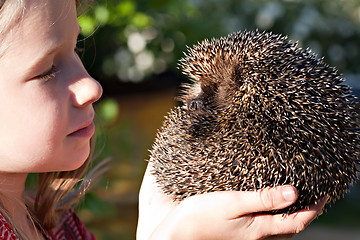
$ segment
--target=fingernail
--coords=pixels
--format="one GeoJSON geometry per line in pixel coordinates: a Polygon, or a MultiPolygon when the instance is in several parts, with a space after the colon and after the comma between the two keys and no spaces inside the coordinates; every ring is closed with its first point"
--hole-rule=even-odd
{"type": "Polygon", "coordinates": [[[293,187],[289,186],[286,186],[282,187],[282,194],[284,199],[289,202],[293,202],[296,198],[296,193],[293,187]]]}

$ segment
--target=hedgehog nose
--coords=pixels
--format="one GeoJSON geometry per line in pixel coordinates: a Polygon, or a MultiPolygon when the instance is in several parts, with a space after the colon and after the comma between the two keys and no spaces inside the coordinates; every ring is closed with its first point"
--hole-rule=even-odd
{"type": "Polygon", "coordinates": [[[195,99],[190,100],[188,103],[188,108],[190,111],[194,111],[199,110],[202,106],[202,101],[198,99],[195,98],[195,99]]]}

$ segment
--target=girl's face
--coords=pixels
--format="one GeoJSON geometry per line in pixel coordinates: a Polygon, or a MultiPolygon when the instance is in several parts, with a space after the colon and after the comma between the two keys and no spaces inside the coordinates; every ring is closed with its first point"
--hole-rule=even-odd
{"type": "Polygon", "coordinates": [[[0,172],[40,172],[73,170],[81,166],[88,156],[90,150],[89,141],[94,132],[94,110],[92,104],[99,99],[102,93],[102,89],[98,82],[88,75],[75,51],[80,28],[77,20],[75,0],[27,0],[24,16],[21,20],[4,38],[3,44],[8,46],[5,51],[0,53],[0,172]]]}

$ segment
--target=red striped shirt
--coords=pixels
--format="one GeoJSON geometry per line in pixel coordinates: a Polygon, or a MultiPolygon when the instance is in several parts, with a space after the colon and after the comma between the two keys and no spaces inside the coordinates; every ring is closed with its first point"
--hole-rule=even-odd
{"type": "MultiPolygon", "coordinates": [[[[73,210],[69,209],[63,216],[59,222],[59,224],[54,231],[46,232],[44,234],[46,239],[53,240],[96,240],[95,236],[86,229],[84,224],[80,220],[73,210]]],[[[0,213],[0,240],[20,240],[15,234],[12,228],[6,221],[4,217],[0,213]]]]}

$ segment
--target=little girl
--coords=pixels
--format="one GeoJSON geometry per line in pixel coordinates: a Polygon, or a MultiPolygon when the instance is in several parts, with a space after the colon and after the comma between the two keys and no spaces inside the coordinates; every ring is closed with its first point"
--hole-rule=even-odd
{"type": "Polygon", "coordinates": [[[90,140],[95,130],[93,121],[94,111],[92,104],[100,98],[102,89],[98,82],[89,76],[75,51],[78,37],[81,29],[77,21],[77,2],[73,0],[1,0],[0,5],[0,99],[2,103],[0,107],[0,200],[0,239],[94,239],[93,235],[87,232],[83,225],[69,208],[82,192],[69,192],[82,176],[88,165],[91,148],[90,140]],[[38,191],[36,197],[28,201],[24,195],[24,186],[28,173],[40,172],[38,191]]]}
{"type": "MultiPolygon", "coordinates": [[[[94,239],[71,209],[72,204],[80,197],[87,184],[80,186],[80,191],[73,190],[88,166],[92,148],[91,139],[94,133],[94,110],[92,104],[100,98],[102,89],[98,82],[88,75],[75,51],[78,36],[81,29],[77,20],[77,7],[81,5],[80,0],[0,0],[0,172],[0,239],[94,239]],[[35,198],[26,198],[24,186],[28,173],[39,173],[39,185],[35,198]]],[[[147,173],[144,179],[140,197],[140,212],[138,238],[170,239],[174,237],[184,239],[255,239],[278,234],[292,234],[301,230],[319,214],[324,203],[319,204],[307,210],[283,218],[278,215],[255,214],[269,210],[282,208],[292,204],[296,199],[296,190],[289,186],[263,190],[259,192],[221,192],[193,197],[176,206],[158,192],[151,176],[147,173]]]]}

